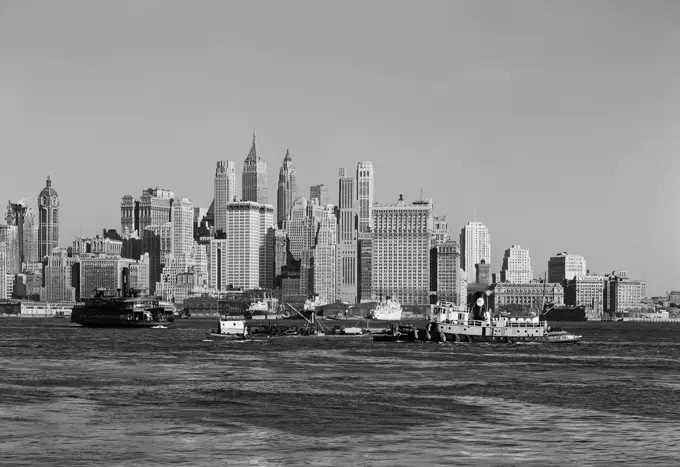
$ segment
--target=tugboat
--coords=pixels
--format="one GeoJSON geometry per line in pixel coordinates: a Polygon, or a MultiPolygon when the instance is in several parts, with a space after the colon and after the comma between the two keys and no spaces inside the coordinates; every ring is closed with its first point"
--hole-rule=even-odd
{"type": "Polygon", "coordinates": [[[158,297],[139,296],[127,297],[105,295],[105,289],[98,289],[95,293],[95,297],[76,303],[71,312],[71,322],[89,327],[150,328],[156,326],[167,325],[174,320],[171,313],[167,313],[165,308],[161,306],[158,297]]]}
{"type": "Polygon", "coordinates": [[[245,340],[248,335],[248,330],[245,318],[233,316],[221,316],[218,322],[217,328],[212,328],[208,335],[210,337],[218,337],[227,340],[245,340]]]}

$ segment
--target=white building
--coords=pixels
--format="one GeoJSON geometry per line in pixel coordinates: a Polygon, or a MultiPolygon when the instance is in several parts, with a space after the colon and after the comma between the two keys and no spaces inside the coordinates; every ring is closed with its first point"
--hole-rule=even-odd
{"type": "Polygon", "coordinates": [[[403,304],[420,305],[429,303],[430,279],[430,250],[432,230],[432,200],[417,201],[411,204],[405,204],[402,197],[398,203],[389,205],[374,205],[373,212],[372,277],[374,299],[389,296],[395,298],[403,304]]]}
{"type": "Polygon", "coordinates": [[[570,280],[579,275],[586,275],[587,271],[586,266],[586,261],[583,256],[561,252],[549,259],[548,268],[548,283],[560,283],[564,280],[570,280]]]}
{"type": "Polygon", "coordinates": [[[75,301],[75,290],[72,286],[72,267],[75,259],[68,257],[67,249],[61,248],[55,248],[47,258],[47,264],[44,269],[44,287],[41,291],[41,301],[52,302],[68,302],[75,301]]]}
{"type": "Polygon", "coordinates": [[[226,207],[227,203],[233,202],[237,194],[237,182],[235,168],[235,163],[232,161],[222,161],[217,162],[214,181],[214,216],[215,230],[221,230],[226,233],[226,207]]]}
{"type": "Polygon", "coordinates": [[[336,301],[336,245],[337,241],[336,236],[336,229],[337,223],[336,216],[330,211],[328,216],[319,220],[319,226],[316,245],[313,252],[314,264],[314,293],[318,294],[319,298],[322,303],[332,303],[336,301]]]}
{"type": "Polygon", "coordinates": [[[505,250],[501,272],[501,282],[524,283],[530,283],[533,279],[533,274],[529,252],[529,249],[523,249],[518,245],[512,245],[512,247],[505,250]]]}
{"type": "Polygon", "coordinates": [[[273,226],[273,206],[266,204],[261,204],[250,201],[241,201],[227,204],[227,284],[246,289],[271,286],[273,273],[273,244],[270,252],[267,246],[267,235],[269,228],[273,226]]]}
{"type": "Polygon", "coordinates": [[[6,243],[0,240],[0,299],[4,299],[9,298],[7,295],[7,287],[6,278],[7,270],[5,260],[6,262],[6,243]]]}
{"type": "Polygon", "coordinates": [[[447,242],[451,239],[451,235],[448,226],[448,222],[446,216],[434,216],[433,219],[433,247],[441,245],[447,242]]]}
{"type": "Polygon", "coordinates": [[[473,221],[468,223],[461,231],[460,237],[461,267],[465,270],[468,284],[472,284],[476,282],[476,274],[475,265],[480,263],[483,259],[487,265],[491,263],[491,242],[489,232],[486,226],[480,222],[473,221]]]}

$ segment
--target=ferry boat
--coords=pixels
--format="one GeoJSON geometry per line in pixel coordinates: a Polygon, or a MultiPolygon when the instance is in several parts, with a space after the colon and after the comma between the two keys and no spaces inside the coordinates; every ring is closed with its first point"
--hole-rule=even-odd
{"type": "Polygon", "coordinates": [[[208,335],[211,337],[216,337],[227,340],[245,340],[248,336],[248,330],[245,319],[241,317],[227,316],[222,316],[218,321],[217,328],[212,328],[208,335]]]}
{"type": "Polygon", "coordinates": [[[403,309],[399,302],[395,299],[388,298],[386,301],[382,301],[378,303],[375,309],[370,313],[370,318],[377,320],[390,321],[397,321],[401,320],[402,314],[403,309]]]}
{"type": "Polygon", "coordinates": [[[95,297],[76,303],[71,312],[71,322],[90,327],[149,328],[160,325],[166,325],[173,321],[172,313],[168,314],[165,308],[161,306],[157,297],[129,297],[105,296],[103,291],[97,291],[95,297]]]}

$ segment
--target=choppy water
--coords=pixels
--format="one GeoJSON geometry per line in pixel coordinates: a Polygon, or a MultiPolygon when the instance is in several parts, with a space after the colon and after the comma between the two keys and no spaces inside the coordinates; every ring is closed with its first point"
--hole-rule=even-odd
{"type": "Polygon", "coordinates": [[[680,465],[680,325],[636,323],[564,323],[564,328],[584,335],[586,340],[578,345],[494,344],[375,343],[365,338],[325,339],[291,338],[262,342],[204,341],[204,334],[213,323],[208,320],[188,320],[168,329],[126,330],[74,328],[64,320],[33,319],[0,319],[0,465],[53,466],[255,465],[380,466],[443,465],[680,465]]]}

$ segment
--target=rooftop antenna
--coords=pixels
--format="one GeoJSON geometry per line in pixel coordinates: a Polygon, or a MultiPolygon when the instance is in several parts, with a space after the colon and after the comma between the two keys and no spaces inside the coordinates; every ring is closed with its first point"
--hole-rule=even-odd
{"type": "Polygon", "coordinates": [[[474,208],[473,215],[473,221],[476,222],[476,208],[474,208]]]}
{"type": "Polygon", "coordinates": [[[422,201],[423,197],[423,190],[421,187],[420,194],[420,198],[422,201]]]}

